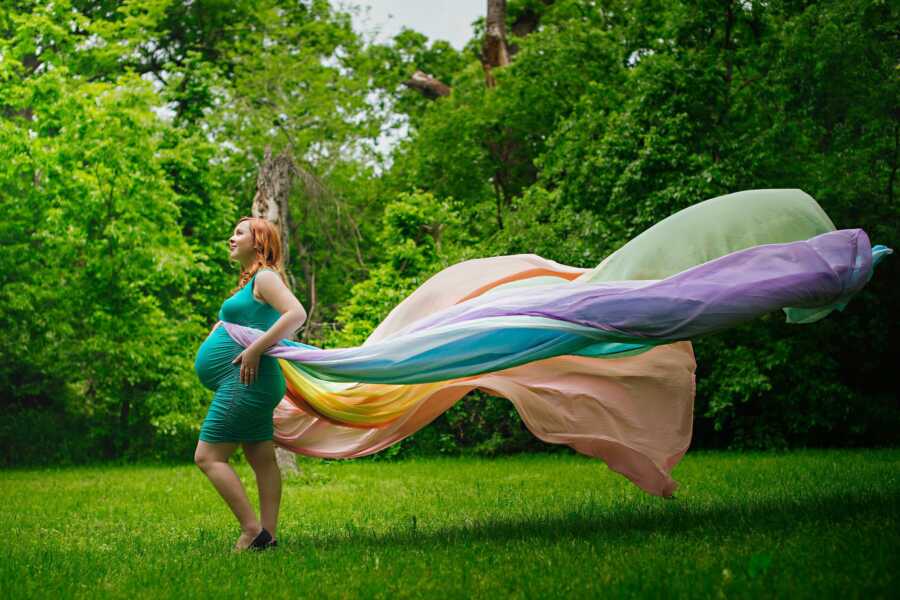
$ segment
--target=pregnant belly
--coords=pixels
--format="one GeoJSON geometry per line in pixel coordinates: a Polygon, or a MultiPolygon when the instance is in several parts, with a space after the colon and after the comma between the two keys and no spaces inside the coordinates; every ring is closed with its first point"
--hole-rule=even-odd
{"type": "MultiPolygon", "coordinates": [[[[231,362],[245,349],[229,336],[224,326],[219,325],[201,345],[195,358],[194,369],[201,383],[210,390],[215,390],[226,381],[233,380],[232,384],[240,380],[240,365],[231,362]]],[[[253,384],[246,386],[251,393],[263,393],[281,398],[284,394],[286,383],[276,359],[270,356],[260,356],[259,371],[253,384]]]]}
{"type": "Polygon", "coordinates": [[[219,325],[207,338],[201,345],[195,358],[194,369],[200,381],[205,387],[215,390],[230,374],[239,369],[239,365],[231,363],[234,359],[244,348],[235,342],[227,333],[224,327],[219,325]]]}

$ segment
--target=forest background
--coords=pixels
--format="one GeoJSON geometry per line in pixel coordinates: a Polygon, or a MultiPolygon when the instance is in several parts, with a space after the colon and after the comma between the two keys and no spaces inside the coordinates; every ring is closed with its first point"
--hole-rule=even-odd
{"type": "MultiPolygon", "coordinates": [[[[3,2],[0,11],[0,447],[0,466],[145,459],[189,461],[212,393],[197,381],[192,361],[238,275],[225,243],[237,219],[249,212],[265,147],[292,155],[297,175],[291,198],[291,273],[310,318],[298,339],[324,348],[360,344],[393,307],[437,271],[468,258],[529,252],[573,266],[592,267],[627,241],[670,214],[703,200],[744,189],[801,188],[817,200],[839,228],[864,228],[872,242],[899,249],[897,177],[900,142],[900,5],[885,1],[508,0],[509,65],[485,69],[484,18],[473,23],[473,37],[461,51],[407,29],[383,44],[368,41],[352,27],[351,16],[325,0],[175,0],[3,2]],[[377,150],[379,135],[400,128],[407,131],[388,157],[377,150]]],[[[898,342],[898,261],[886,259],[871,282],[845,310],[809,326],[788,325],[780,311],[723,333],[693,340],[698,366],[693,447],[783,449],[796,447],[898,445],[900,428],[895,349],[898,342]]],[[[367,460],[421,454],[570,451],[532,437],[509,401],[474,391],[421,431],[367,460]]]]}

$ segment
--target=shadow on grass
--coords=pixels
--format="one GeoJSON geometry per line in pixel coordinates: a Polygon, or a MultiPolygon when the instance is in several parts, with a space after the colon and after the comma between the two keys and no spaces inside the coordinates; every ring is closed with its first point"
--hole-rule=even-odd
{"type": "Polygon", "coordinates": [[[789,532],[804,524],[819,523],[827,526],[869,515],[875,520],[900,513],[900,491],[890,490],[885,492],[861,494],[810,495],[806,497],[767,499],[745,503],[723,504],[714,507],[679,504],[680,500],[664,501],[665,505],[649,507],[641,506],[630,512],[620,506],[608,508],[592,503],[574,504],[566,515],[536,514],[519,518],[472,519],[462,524],[432,529],[411,515],[406,523],[398,525],[386,532],[375,532],[348,522],[340,534],[323,536],[279,536],[279,544],[284,550],[313,548],[322,550],[351,544],[355,547],[401,546],[406,549],[420,547],[433,549],[438,545],[535,539],[550,541],[575,538],[590,539],[602,537],[604,541],[623,540],[642,533],[664,534],[669,536],[696,535],[716,537],[720,534],[789,532]]]}

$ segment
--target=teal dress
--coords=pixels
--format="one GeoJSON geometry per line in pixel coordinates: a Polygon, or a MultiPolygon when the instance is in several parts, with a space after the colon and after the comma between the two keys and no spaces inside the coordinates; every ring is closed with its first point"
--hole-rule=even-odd
{"type": "MultiPolygon", "coordinates": [[[[202,384],[215,392],[206,417],[201,427],[199,439],[208,442],[270,441],[273,437],[273,411],[286,394],[286,383],[277,359],[266,355],[261,355],[256,380],[248,385],[240,382],[240,365],[231,362],[245,349],[231,338],[224,327],[219,325],[199,347],[195,360],[195,371],[202,384]]],[[[258,271],[242,288],[224,301],[218,314],[219,320],[255,328],[266,331],[282,316],[275,308],[253,297],[253,285],[258,271]]]]}

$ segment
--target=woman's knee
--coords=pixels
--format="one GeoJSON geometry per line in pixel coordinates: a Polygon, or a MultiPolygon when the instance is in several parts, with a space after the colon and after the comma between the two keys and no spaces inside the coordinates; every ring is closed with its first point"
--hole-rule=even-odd
{"type": "Polygon", "coordinates": [[[256,471],[268,469],[277,466],[274,450],[274,446],[271,440],[267,440],[259,442],[243,442],[244,453],[252,469],[256,471]]]}
{"type": "Polygon", "coordinates": [[[198,449],[199,450],[195,450],[194,458],[194,462],[197,467],[204,471],[206,471],[214,461],[208,453],[198,449]]]}
{"type": "Polygon", "coordinates": [[[195,449],[194,458],[195,464],[202,470],[206,470],[211,466],[218,462],[227,462],[237,445],[233,443],[226,443],[212,444],[200,441],[195,449]]]}

